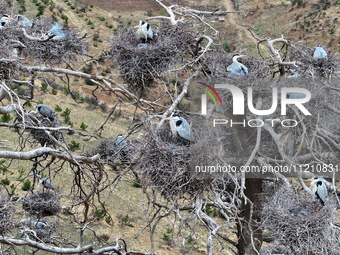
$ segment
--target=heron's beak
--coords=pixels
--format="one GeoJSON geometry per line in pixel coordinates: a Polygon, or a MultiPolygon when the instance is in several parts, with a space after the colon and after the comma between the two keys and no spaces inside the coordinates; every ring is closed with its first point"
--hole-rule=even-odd
{"type": "Polygon", "coordinates": [[[15,21],[16,21],[16,19],[9,17],[8,18],[15,21]]]}
{"type": "Polygon", "coordinates": [[[139,25],[138,25],[133,28],[139,28],[141,26],[139,25]]]}
{"type": "Polygon", "coordinates": [[[171,118],[172,117],[168,117],[163,120],[170,120],[171,118]]]}
{"type": "Polygon", "coordinates": [[[246,58],[248,56],[244,55],[239,55],[239,58],[246,58]]]}

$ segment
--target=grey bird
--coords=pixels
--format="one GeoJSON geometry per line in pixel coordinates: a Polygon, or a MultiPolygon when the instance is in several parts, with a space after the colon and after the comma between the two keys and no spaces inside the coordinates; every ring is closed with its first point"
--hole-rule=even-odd
{"type": "Polygon", "coordinates": [[[33,27],[34,23],[34,22],[31,21],[26,17],[20,14],[18,14],[14,16],[14,19],[16,19],[20,25],[27,27],[33,27]]]}
{"type": "Polygon", "coordinates": [[[319,45],[318,45],[315,50],[313,54],[314,59],[315,58],[318,58],[327,59],[327,54],[325,50],[319,45]]]}
{"type": "Polygon", "coordinates": [[[39,183],[39,185],[42,184],[44,188],[49,189],[55,190],[55,188],[50,181],[51,180],[49,180],[46,178],[40,178],[39,183]]]}
{"type": "Polygon", "coordinates": [[[327,199],[327,188],[325,184],[325,182],[323,178],[315,177],[315,178],[311,180],[310,187],[310,188],[314,195],[315,193],[315,198],[319,199],[321,203],[322,207],[324,205],[327,199]]]}
{"type": "Polygon", "coordinates": [[[141,39],[145,40],[146,43],[148,39],[153,39],[153,33],[150,25],[146,22],[140,20],[139,23],[135,28],[139,28],[138,29],[136,33],[139,39],[141,39]]]}
{"type": "Polygon", "coordinates": [[[196,142],[196,140],[193,134],[191,127],[187,121],[187,120],[182,117],[181,117],[176,114],[172,114],[171,117],[166,118],[165,120],[170,120],[170,126],[173,136],[176,136],[177,134],[181,137],[191,142],[196,142]]]}
{"type": "Polygon", "coordinates": [[[115,141],[115,145],[120,147],[122,148],[127,145],[127,143],[123,135],[121,134],[119,134],[116,139],[115,141]]]}
{"type": "Polygon", "coordinates": [[[294,209],[289,210],[289,213],[294,216],[299,217],[307,216],[307,212],[305,210],[296,208],[292,208],[294,209]]]}
{"type": "Polygon", "coordinates": [[[244,55],[234,54],[232,59],[233,63],[229,66],[228,65],[227,70],[231,76],[243,76],[248,74],[248,68],[243,64],[238,62],[238,58],[247,57],[244,55]]]}
{"type": "Polygon", "coordinates": [[[31,221],[31,226],[35,228],[36,229],[43,229],[49,225],[43,222],[41,222],[31,221]]]}
{"type": "Polygon", "coordinates": [[[45,117],[49,118],[52,121],[54,121],[55,115],[54,115],[52,110],[51,108],[47,106],[42,104],[38,104],[36,108],[36,109],[39,113],[45,117]]]}

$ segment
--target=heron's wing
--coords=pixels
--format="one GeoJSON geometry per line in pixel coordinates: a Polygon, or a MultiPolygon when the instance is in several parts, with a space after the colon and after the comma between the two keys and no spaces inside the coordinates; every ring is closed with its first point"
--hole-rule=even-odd
{"type": "Polygon", "coordinates": [[[325,50],[321,47],[317,47],[314,52],[313,57],[316,58],[327,58],[327,54],[325,50]]]}
{"type": "Polygon", "coordinates": [[[153,32],[151,28],[151,26],[149,26],[148,32],[148,36],[151,40],[153,37],[153,32]]]}
{"type": "Polygon", "coordinates": [[[324,185],[324,181],[321,186],[318,187],[317,193],[320,199],[324,202],[326,201],[327,197],[327,188],[325,184],[324,185]]]}
{"type": "Polygon", "coordinates": [[[61,29],[63,28],[61,23],[59,21],[58,23],[54,23],[54,24],[51,30],[48,31],[48,33],[54,34],[53,40],[63,40],[67,38],[68,37],[68,33],[65,32],[61,29]]]}
{"type": "Polygon", "coordinates": [[[230,75],[235,76],[242,76],[246,74],[248,74],[248,70],[247,67],[240,63],[237,63],[236,62],[232,63],[229,67],[228,65],[227,70],[230,74],[230,75]]]}
{"type": "Polygon", "coordinates": [[[195,142],[195,139],[193,135],[191,127],[187,121],[182,117],[180,117],[180,119],[182,122],[183,123],[179,126],[177,126],[177,131],[179,135],[183,138],[188,140],[192,142],[195,142]]]}
{"type": "Polygon", "coordinates": [[[116,142],[114,143],[118,146],[123,147],[126,145],[126,140],[122,137],[120,136],[116,138],[116,142]]]}

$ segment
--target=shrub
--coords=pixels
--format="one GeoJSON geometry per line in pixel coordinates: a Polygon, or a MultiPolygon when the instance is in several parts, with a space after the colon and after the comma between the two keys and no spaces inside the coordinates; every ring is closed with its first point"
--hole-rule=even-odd
{"type": "Polygon", "coordinates": [[[58,105],[56,105],[54,111],[57,112],[62,112],[62,108],[58,105]]]}
{"type": "Polygon", "coordinates": [[[7,123],[13,119],[9,113],[7,113],[3,114],[0,118],[0,122],[2,122],[7,123]]]}
{"type": "Polygon", "coordinates": [[[7,178],[4,179],[3,180],[2,178],[1,183],[5,185],[9,185],[10,183],[9,179],[7,178]]]}
{"type": "Polygon", "coordinates": [[[41,88],[42,90],[46,90],[48,88],[48,84],[44,82],[41,83],[41,88]]]}
{"type": "Polygon", "coordinates": [[[29,191],[31,187],[31,181],[28,179],[27,178],[23,184],[21,189],[24,191],[29,191]]]}
{"type": "Polygon", "coordinates": [[[89,125],[86,125],[83,121],[80,126],[81,129],[85,131],[88,126],[89,125]]]}
{"type": "Polygon", "coordinates": [[[80,143],[76,142],[77,141],[72,140],[70,144],[68,144],[70,150],[73,152],[80,149],[80,143]]]}

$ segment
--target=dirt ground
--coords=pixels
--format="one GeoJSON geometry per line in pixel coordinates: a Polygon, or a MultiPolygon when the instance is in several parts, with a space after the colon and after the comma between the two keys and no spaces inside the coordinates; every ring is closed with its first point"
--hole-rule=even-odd
{"type": "MultiPolygon", "coordinates": [[[[112,10],[122,12],[146,11],[150,10],[154,10],[158,11],[163,8],[156,2],[152,0],[122,0],[118,1],[96,0],[82,0],[82,2],[96,6],[97,6],[105,10],[112,10]]],[[[170,5],[166,1],[162,1],[166,6],[170,5]]]]}

